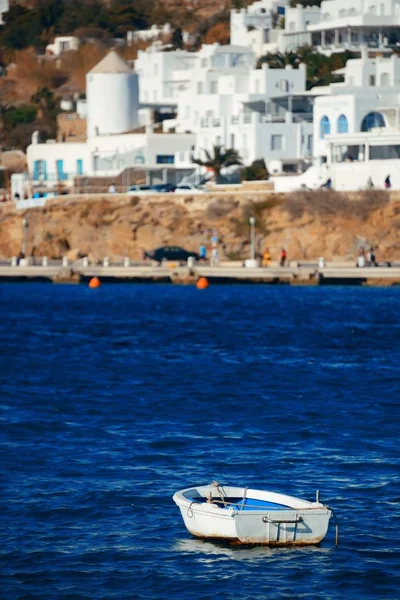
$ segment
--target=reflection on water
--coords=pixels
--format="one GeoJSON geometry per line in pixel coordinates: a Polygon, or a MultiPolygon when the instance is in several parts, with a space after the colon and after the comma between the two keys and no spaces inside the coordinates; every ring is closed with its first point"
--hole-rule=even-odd
{"type": "Polygon", "coordinates": [[[303,553],[320,553],[324,554],[329,553],[335,548],[329,547],[312,546],[302,547],[279,547],[257,546],[240,544],[221,541],[213,541],[195,538],[179,539],[174,545],[174,550],[181,552],[186,552],[211,556],[224,556],[232,560],[249,561],[256,561],[280,557],[280,560],[291,559],[294,554],[303,553]]]}

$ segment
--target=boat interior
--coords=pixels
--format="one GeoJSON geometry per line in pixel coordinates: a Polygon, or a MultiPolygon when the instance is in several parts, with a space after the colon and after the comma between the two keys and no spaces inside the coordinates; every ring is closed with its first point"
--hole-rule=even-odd
{"type": "Polygon", "coordinates": [[[245,495],[241,496],[225,495],[222,493],[215,496],[215,492],[205,496],[201,495],[194,489],[188,491],[183,495],[192,502],[201,504],[204,503],[213,504],[223,509],[232,509],[240,511],[251,511],[258,510],[262,511],[271,510],[281,510],[288,509],[290,506],[255,498],[247,498],[245,495]]]}

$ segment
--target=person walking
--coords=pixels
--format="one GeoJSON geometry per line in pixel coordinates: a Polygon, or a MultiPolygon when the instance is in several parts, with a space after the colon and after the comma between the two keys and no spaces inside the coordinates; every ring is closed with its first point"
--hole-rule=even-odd
{"type": "Polygon", "coordinates": [[[211,266],[213,266],[215,267],[219,265],[219,254],[218,247],[217,249],[216,247],[212,249],[211,258],[211,266]]]}
{"type": "Polygon", "coordinates": [[[282,248],[281,252],[280,267],[284,267],[287,259],[287,253],[285,249],[286,248],[282,248]]]}
{"type": "Polygon", "coordinates": [[[199,256],[200,262],[204,263],[206,262],[207,254],[207,250],[206,246],[202,244],[199,248],[199,256]]]}
{"type": "Polygon", "coordinates": [[[116,187],[114,183],[113,183],[109,186],[108,191],[108,193],[116,193],[117,191],[116,187]]]}
{"type": "Polygon", "coordinates": [[[392,186],[390,178],[390,175],[388,175],[385,180],[384,183],[385,190],[386,189],[390,189],[392,186]]]}
{"type": "Polygon", "coordinates": [[[262,265],[266,267],[268,267],[271,259],[269,248],[266,248],[263,255],[262,261],[262,265]]]}

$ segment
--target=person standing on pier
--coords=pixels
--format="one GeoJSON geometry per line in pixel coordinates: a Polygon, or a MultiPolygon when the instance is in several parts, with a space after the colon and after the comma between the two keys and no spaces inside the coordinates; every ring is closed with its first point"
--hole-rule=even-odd
{"type": "Polygon", "coordinates": [[[206,246],[202,244],[199,248],[199,256],[200,262],[204,263],[206,262],[207,254],[207,250],[206,246]]]}
{"type": "Polygon", "coordinates": [[[282,248],[281,252],[280,267],[284,267],[287,259],[287,253],[285,249],[286,248],[282,248]]]}

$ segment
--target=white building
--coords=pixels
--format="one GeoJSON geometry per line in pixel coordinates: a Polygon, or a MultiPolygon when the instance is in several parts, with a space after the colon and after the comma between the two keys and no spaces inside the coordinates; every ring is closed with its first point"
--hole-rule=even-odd
{"type": "Polygon", "coordinates": [[[138,126],[139,93],[138,88],[138,75],[133,72],[125,61],[115,52],[109,52],[86,76],[87,114],[87,134],[89,138],[101,135],[125,133],[134,129],[138,126]],[[110,107],[119,107],[111,111],[110,107]]]}
{"type": "Polygon", "coordinates": [[[160,171],[162,179],[166,177],[166,169],[173,171],[178,161],[182,170],[194,169],[188,159],[195,143],[195,135],[182,133],[155,133],[152,126],[138,128],[138,113],[139,109],[137,75],[133,73],[125,61],[112,51],[87,74],[87,140],[83,142],[55,142],[39,143],[38,135],[33,136],[32,144],[27,149],[28,168],[33,182],[50,185],[59,182],[71,183],[75,176],[116,176],[129,167],[140,166],[142,169],[160,171]]]}
{"type": "Polygon", "coordinates": [[[231,44],[239,46],[250,46],[258,57],[268,52],[275,52],[278,46],[278,40],[287,5],[289,4],[288,0],[259,0],[245,8],[231,10],[230,17],[231,44]]]}
{"type": "Polygon", "coordinates": [[[2,17],[4,13],[8,12],[9,8],[9,0],[0,0],[0,25],[4,23],[3,19],[2,17]]]}
{"type": "Polygon", "coordinates": [[[306,157],[311,156],[312,148],[312,130],[310,102],[306,100],[294,101],[295,95],[305,91],[306,70],[303,64],[297,70],[289,66],[284,69],[269,69],[266,63],[262,69],[256,69],[256,55],[247,47],[212,45],[204,45],[198,53],[165,52],[152,50],[141,53],[134,67],[145,75],[140,77],[141,98],[150,96],[155,86],[159,85],[159,107],[166,105],[168,99],[177,109],[176,118],[163,121],[164,129],[180,132],[192,132],[196,134],[195,154],[199,155],[205,149],[209,151],[218,144],[237,149],[246,164],[261,158],[269,162],[279,160],[294,165],[306,157]],[[157,82],[156,75],[168,72],[170,68],[168,79],[162,74],[157,82]],[[173,64],[178,65],[179,70],[173,70],[173,64]]]}
{"type": "Polygon", "coordinates": [[[153,41],[161,38],[165,36],[166,37],[172,35],[172,26],[168,23],[159,26],[155,24],[148,29],[144,30],[128,31],[127,34],[127,42],[128,46],[136,42],[141,41],[153,41]]]}
{"type": "Polygon", "coordinates": [[[323,88],[314,88],[312,92],[320,93],[314,104],[314,149],[315,165],[298,178],[280,178],[276,180],[276,189],[283,191],[298,189],[303,186],[311,188],[320,187],[329,177],[335,190],[353,190],[364,189],[372,182],[375,188],[383,188],[386,176],[390,174],[393,186],[400,190],[400,58],[393,54],[390,58],[377,57],[369,58],[367,49],[363,49],[362,58],[349,60],[344,68],[338,72],[344,76],[344,82],[332,84],[323,88]]]}
{"type": "Polygon", "coordinates": [[[314,110],[314,157],[326,157],[328,152],[327,136],[340,134],[365,132],[375,128],[385,128],[400,129],[400,59],[394,54],[389,58],[378,57],[369,59],[367,49],[363,49],[361,58],[347,61],[346,67],[336,72],[344,76],[344,83],[336,83],[321,89],[321,96],[315,99],[314,110]]]}
{"type": "Polygon", "coordinates": [[[185,89],[190,77],[190,71],[192,71],[197,63],[197,53],[189,52],[181,50],[171,51],[164,51],[167,49],[160,44],[155,43],[144,51],[139,50],[137,58],[135,62],[135,70],[140,80],[140,84],[139,99],[141,106],[153,108],[168,107],[176,108],[179,94],[185,89]]]}
{"type": "Polygon", "coordinates": [[[79,47],[79,38],[75,36],[59,36],[54,39],[53,43],[46,46],[46,53],[51,55],[58,56],[63,53],[73,50],[77,50],[79,47]]]}
{"type": "Polygon", "coordinates": [[[349,5],[347,0],[323,0],[320,7],[304,7],[300,5],[286,9],[285,28],[280,37],[279,47],[281,51],[293,50],[302,45],[312,45],[322,52],[328,53],[346,50],[357,50],[362,45],[379,49],[394,47],[400,42],[400,0],[383,0],[378,3],[373,0],[355,0],[349,5]]]}
{"type": "Polygon", "coordinates": [[[320,7],[297,5],[293,7],[288,6],[287,0],[258,0],[245,9],[231,11],[231,44],[250,46],[257,56],[270,52],[287,52],[305,45],[313,45],[321,52],[328,54],[345,50],[357,50],[362,45],[379,49],[396,47],[400,42],[400,0],[384,0],[378,3],[373,0],[354,0],[350,6],[346,0],[323,0],[320,7]]]}

